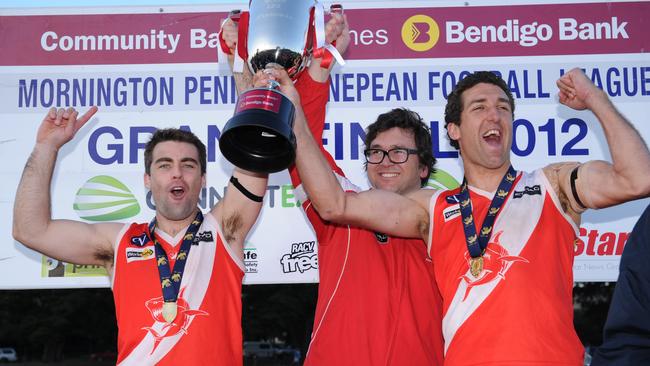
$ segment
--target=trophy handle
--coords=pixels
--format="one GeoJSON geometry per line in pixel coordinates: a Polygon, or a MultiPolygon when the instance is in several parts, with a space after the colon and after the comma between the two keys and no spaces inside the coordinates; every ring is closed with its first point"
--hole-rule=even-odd
{"type": "Polygon", "coordinates": [[[332,14],[343,14],[344,12],[342,4],[333,4],[331,5],[330,6],[329,13],[332,14]]]}

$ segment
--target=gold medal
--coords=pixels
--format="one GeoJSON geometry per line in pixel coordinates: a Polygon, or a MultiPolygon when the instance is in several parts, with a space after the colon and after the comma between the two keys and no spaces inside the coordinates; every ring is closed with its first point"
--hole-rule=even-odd
{"type": "Polygon", "coordinates": [[[164,319],[169,323],[170,323],[176,318],[177,314],[177,305],[176,301],[172,301],[174,302],[164,302],[162,309],[162,314],[164,319]]]}
{"type": "Polygon", "coordinates": [[[482,257],[472,258],[470,260],[470,273],[476,278],[482,273],[483,269],[483,257],[481,256],[482,257]]]}

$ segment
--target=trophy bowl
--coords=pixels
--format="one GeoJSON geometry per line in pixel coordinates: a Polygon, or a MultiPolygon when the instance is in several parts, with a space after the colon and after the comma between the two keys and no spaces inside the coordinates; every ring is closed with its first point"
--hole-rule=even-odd
{"type": "MultiPolygon", "coordinates": [[[[280,92],[271,87],[246,90],[239,97],[233,117],[228,120],[222,132],[219,142],[220,149],[225,158],[235,165],[246,170],[263,173],[272,173],[286,169],[294,162],[296,141],[292,130],[295,110],[291,101],[280,92]]],[[[271,64],[278,65],[286,70],[290,77],[295,80],[308,62],[312,46],[310,29],[311,25],[311,10],[314,5],[314,0],[252,0],[250,5],[248,25],[240,24],[240,32],[247,29],[246,46],[248,56],[247,63],[253,73],[265,69],[271,64]]]]}

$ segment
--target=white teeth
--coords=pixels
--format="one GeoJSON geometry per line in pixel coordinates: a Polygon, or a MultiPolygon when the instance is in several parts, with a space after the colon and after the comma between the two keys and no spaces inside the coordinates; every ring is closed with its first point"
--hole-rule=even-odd
{"type": "Polygon", "coordinates": [[[396,177],[399,175],[396,173],[381,173],[380,175],[385,178],[389,178],[396,177]]]}
{"type": "Polygon", "coordinates": [[[487,132],[483,134],[483,137],[487,137],[494,136],[500,137],[500,131],[495,129],[491,129],[493,130],[488,130],[487,132]]]}

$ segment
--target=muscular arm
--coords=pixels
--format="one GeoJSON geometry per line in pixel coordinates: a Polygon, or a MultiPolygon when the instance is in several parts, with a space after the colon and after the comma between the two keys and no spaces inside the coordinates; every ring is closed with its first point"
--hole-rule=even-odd
{"type": "Polygon", "coordinates": [[[17,191],[14,208],[13,235],[15,239],[30,248],[53,258],[72,263],[80,264],[103,265],[110,269],[113,263],[113,243],[122,225],[117,223],[91,224],[69,220],[51,220],[50,183],[59,148],[73,136],[76,131],[95,113],[96,109],[92,109],[76,122],[76,112],[59,110],[58,114],[54,109],[49,112],[40,128],[35,147],[27,162],[17,191]],[[68,135],[62,134],[66,128],[68,135]]]}
{"type": "Polygon", "coordinates": [[[567,197],[570,213],[580,213],[586,208],[603,208],[650,195],[650,154],[647,146],[638,132],[615,107],[603,91],[599,89],[578,69],[573,69],[557,81],[560,92],[560,102],[574,109],[589,109],[598,119],[603,129],[612,159],[612,163],[597,160],[586,162],[579,167],[578,178],[575,182],[577,194],[585,207],[580,207],[572,193],[570,176],[574,165],[566,164],[556,169],[560,196],[567,197]]]}

